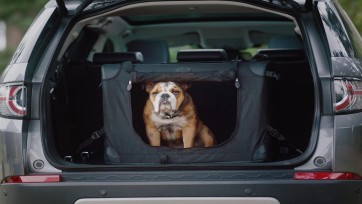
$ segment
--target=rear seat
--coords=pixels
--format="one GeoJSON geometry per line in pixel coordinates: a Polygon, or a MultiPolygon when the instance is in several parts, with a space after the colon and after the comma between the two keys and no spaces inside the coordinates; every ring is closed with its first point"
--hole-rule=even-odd
{"type": "Polygon", "coordinates": [[[284,49],[278,48],[280,49],[262,49],[258,51],[257,55],[252,58],[255,59],[263,59],[261,58],[267,59],[272,61],[285,62],[302,61],[304,60],[305,62],[306,58],[305,51],[302,49],[289,49],[291,48],[284,49]]]}
{"type": "Polygon", "coordinates": [[[169,61],[169,51],[167,42],[162,40],[134,40],[136,41],[132,41],[129,43],[127,45],[128,52],[141,52],[144,58],[143,63],[149,64],[156,63],[168,63],[169,61]]]}
{"type": "Polygon", "coordinates": [[[213,62],[222,61],[227,61],[228,59],[226,52],[222,49],[191,49],[189,50],[180,50],[177,54],[177,58],[178,62],[200,62],[215,61],[213,62]]]}
{"type": "Polygon", "coordinates": [[[274,36],[269,40],[268,44],[268,48],[271,49],[303,49],[303,45],[296,35],[276,35],[278,36],[274,36]]]}
{"type": "Polygon", "coordinates": [[[112,52],[108,53],[95,53],[93,57],[93,63],[98,64],[112,64],[121,63],[126,61],[130,61],[133,63],[143,63],[144,61],[143,54],[140,52],[112,52]]]}

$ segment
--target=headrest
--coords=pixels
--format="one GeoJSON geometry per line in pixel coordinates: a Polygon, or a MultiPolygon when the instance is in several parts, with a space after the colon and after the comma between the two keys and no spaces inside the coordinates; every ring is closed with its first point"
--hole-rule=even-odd
{"type": "Polygon", "coordinates": [[[227,55],[224,49],[192,49],[190,50],[180,50],[177,54],[177,58],[178,62],[189,62],[208,61],[227,61],[227,55]]]}
{"type": "Polygon", "coordinates": [[[136,40],[127,44],[127,48],[129,52],[141,52],[144,57],[144,63],[168,63],[169,61],[169,50],[167,42],[163,40],[136,40]]]}
{"type": "Polygon", "coordinates": [[[268,48],[276,48],[293,49],[302,49],[303,47],[303,46],[299,39],[294,35],[279,35],[271,38],[268,44],[268,48]]]}
{"type": "Polygon", "coordinates": [[[306,58],[306,57],[305,53],[303,49],[262,49],[257,52],[257,53],[253,58],[254,60],[261,59],[275,60],[278,61],[278,60],[283,61],[289,61],[302,60],[306,58]]]}
{"type": "Polygon", "coordinates": [[[121,63],[126,61],[130,61],[133,63],[141,63],[143,62],[143,58],[142,53],[138,52],[110,52],[108,53],[95,53],[93,57],[93,62],[97,64],[112,64],[121,63]]]}

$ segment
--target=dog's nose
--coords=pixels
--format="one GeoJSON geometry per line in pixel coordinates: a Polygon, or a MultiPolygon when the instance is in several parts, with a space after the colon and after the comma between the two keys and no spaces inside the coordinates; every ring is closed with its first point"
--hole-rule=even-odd
{"type": "Polygon", "coordinates": [[[161,95],[161,99],[167,99],[171,96],[169,94],[165,93],[161,95]]]}

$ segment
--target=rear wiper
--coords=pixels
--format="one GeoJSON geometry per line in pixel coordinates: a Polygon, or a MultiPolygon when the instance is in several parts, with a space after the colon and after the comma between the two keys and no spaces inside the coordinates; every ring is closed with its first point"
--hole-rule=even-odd
{"type": "Polygon", "coordinates": [[[105,0],[101,1],[93,0],[85,0],[83,3],[76,8],[74,15],[78,15],[88,6],[93,3],[92,8],[89,9],[91,9],[103,7],[112,4],[122,2],[122,0],[105,0]]]}
{"type": "Polygon", "coordinates": [[[298,4],[300,3],[298,3],[293,0],[280,0],[283,2],[288,4],[295,9],[302,9],[302,7],[298,4]]]}
{"type": "MultiPolygon", "coordinates": [[[[293,0],[279,0],[283,3],[285,3],[291,6],[293,9],[300,10],[302,9],[301,5],[293,0]]],[[[305,4],[304,7],[306,10],[310,10],[312,8],[312,4],[313,0],[305,0],[305,4]]],[[[271,2],[274,0],[268,0],[271,2]]]]}
{"type": "Polygon", "coordinates": [[[103,0],[105,1],[101,1],[95,2],[92,8],[92,9],[95,8],[99,7],[103,7],[107,5],[112,4],[116,2],[120,2],[120,0],[103,0]]]}
{"type": "Polygon", "coordinates": [[[86,0],[82,2],[76,9],[74,13],[74,16],[76,16],[80,14],[87,6],[91,4],[94,0],[86,0]]]}
{"type": "MultiPolygon", "coordinates": [[[[296,2],[292,0],[279,0],[281,3],[285,5],[286,4],[290,5],[293,9],[299,10],[303,8],[296,2]]],[[[271,4],[273,1],[274,0],[270,0],[271,4]]]]}
{"type": "MultiPolygon", "coordinates": [[[[302,10],[303,8],[300,4],[293,0],[264,0],[267,1],[270,3],[275,4],[279,3],[285,6],[286,5],[288,5],[294,9],[298,10],[302,10]]],[[[313,0],[305,0],[305,2],[304,9],[309,10],[312,8],[312,4],[313,0]]]]}

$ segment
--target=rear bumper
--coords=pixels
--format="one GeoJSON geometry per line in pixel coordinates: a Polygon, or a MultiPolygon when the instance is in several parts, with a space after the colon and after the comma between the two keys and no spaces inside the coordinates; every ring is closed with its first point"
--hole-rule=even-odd
{"type": "Polygon", "coordinates": [[[238,204],[249,204],[246,201],[265,199],[266,204],[288,203],[299,204],[327,204],[336,203],[351,204],[362,203],[362,181],[295,181],[291,180],[245,181],[219,181],[170,181],[150,182],[146,181],[128,182],[69,182],[34,184],[2,184],[0,188],[0,204],[15,204],[26,203],[49,204],[89,204],[93,203],[102,204],[127,204],[121,200],[127,197],[141,201],[137,203],[150,203],[149,201],[160,198],[167,199],[162,204],[175,203],[175,199],[179,198],[182,203],[191,204],[198,204],[198,202],[182,202],[181,200],[189,198],[206,201],[213,197],[220,199],[241,199],[245,201],[238,204]]]}
{"type": "Polygon", "coordinates": [[[238,197],[203,197],[205,198],[197,197],[171,197],[173,198],[167,197],[169,198],[105,198],[85,199],[81,199],[76,202],[76,204],[145,204],[143,203],[152,204],[172,204],[176,203],[189,204],[202,204],[206,203],[211,204],[217,204],[221,203],[226,204],[280,204],[277,200],[273,198],[268,198],[238,197]]]}

